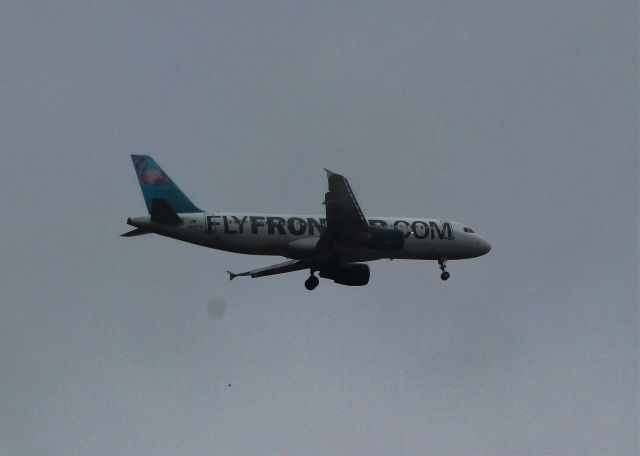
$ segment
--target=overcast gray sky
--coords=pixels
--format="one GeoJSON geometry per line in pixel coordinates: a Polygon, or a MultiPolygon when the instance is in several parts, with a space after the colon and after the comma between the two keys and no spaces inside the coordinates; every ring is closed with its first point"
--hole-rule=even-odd
{"type": "Polygon", "coordinates": [[[0,2],[0,197],[2,217],[0,275],[0,455],[402,454],[552,455],[634,455],[638,453],[638,279],[639,275],[638,88],[638,2],[577,1],[485,2],[0,2]],[[468,223],[493,245],[488,256],[450,264],[451,280],[442,283],[435,262],[372,262],[372,282],[365,288],[342,287],[324,280],[312,294],[303,288],[304,271],[265,279],[229,281],[225,269],[241,271],[276,263],[280,258],[244,256],[204,249],[153,235],[130,239],[119,238],[127,217],[146,213],[130,159],[129,154],[152,154],[198,206],[212,210],[322,214],[326,167],[346,175],[368,215],[443,217],[468,223]],[[207,305],[225,300],[226,313],[207,314],[207,305]]]}

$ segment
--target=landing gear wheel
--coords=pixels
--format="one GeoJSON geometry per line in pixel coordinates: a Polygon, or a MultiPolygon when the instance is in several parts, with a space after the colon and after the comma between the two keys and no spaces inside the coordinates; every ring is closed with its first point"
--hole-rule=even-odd
{"type": "Polygon", "coordinates": [[[311,275],[305,282],[305,288],[310,291],[315,289],[318,285],[319,281],[318,277],[311,275]]]}
{"type": "Polygon", "coordinates": [[[447,262],[446,258],[442,258],[438,260],[439,267],[442,272],[441,277],[442,280],[445,281],[449,279],[450,275],[450,273],[446,271],[446,262],[447,262]]]}

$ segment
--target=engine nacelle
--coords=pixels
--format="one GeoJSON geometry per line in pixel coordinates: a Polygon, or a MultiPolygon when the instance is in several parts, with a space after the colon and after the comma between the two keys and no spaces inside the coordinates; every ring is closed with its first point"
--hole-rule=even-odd
{"type": "Polygon", "coordinates": [[[368,284],[370,276],[370,270],[368,265],[360,263],[339,265],[329,269],[320,272],[320,277],[332,280],[336,283],[349,286],[363,286],[368,284]]]}
{"type": "Polygon", "coordinates": [[[369,247],[376,250],[383,251],[398,251],[403,248],[405,237],[405,233],[399,230],[384,228],[372,228],[370,230],[370,234],[369,247]]]}

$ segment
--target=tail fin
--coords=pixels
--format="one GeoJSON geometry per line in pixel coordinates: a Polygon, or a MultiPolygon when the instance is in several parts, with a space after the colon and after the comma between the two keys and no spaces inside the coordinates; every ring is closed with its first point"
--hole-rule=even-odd
{"type": "Polygon", "coordinates": [[[132,159],[148,211],[151,213],[153,206],[153,200],[158,199],[165,200],[173,211],[177,213],[183,213],[204,212],[193,204],[189,199],[150,156],[146,155],[131,155],[132,159]]]}

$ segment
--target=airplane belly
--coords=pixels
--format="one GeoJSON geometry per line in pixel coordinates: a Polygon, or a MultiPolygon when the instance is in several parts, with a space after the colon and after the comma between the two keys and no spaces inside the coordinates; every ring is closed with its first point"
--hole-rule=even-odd
{"type": "Polygon", "coordinates": [[[408,237],[405,241],[403,249],[394,256],[391,252],[390,256],[397,259],[409,259],[436,260],[445,257],[448,250],[448,244],[453,241],[443,240],[421,239],[412,237],[408,237]]]}
{"type": "Polygon", "coordinates": [[[464,259],[474,257],[474,246],[468,240],[459,238],[451,239],[420,239],[411,238],[406,239],[404,248],[396,258],[403,259],[437,260],[443,258],[451,260],[464,259]]]}
{"type": "Polygon", "coordinates": [[[243,234],[223,234],[217,236],[218,238],[215,242],[215,248],[221,249],[238,253],[261,255],[287,256],[290,239],[287,239],[286,236],[278,236],[243,234]]]}
{"type": "Polygon", "coordinates": [[[287,246],[288,252],[288,256],[292,258],[311,258],[317,256],[318,252],[316,248],[319,238],[317,237],[307,237],[303,238],[295,239],[289,242],[287,246]]]}

